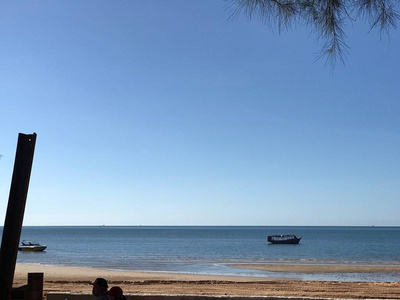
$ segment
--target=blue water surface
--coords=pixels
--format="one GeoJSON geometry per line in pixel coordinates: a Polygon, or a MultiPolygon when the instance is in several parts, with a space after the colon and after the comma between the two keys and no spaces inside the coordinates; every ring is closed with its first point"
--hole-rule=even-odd
{"type": "Polygon", "coordinates": [[[129,227],[24,227],[20,238],[48,245],[48,249],[41,253],[19,252],[17,263],[35,263],[57,265],[97,267],[101,268],[125,270],[227,275],[246,276],[265,276],[310,279],[380,281],[398,281],[400,276],[396,272],[388,274],[297,274],[270,272],[232,268],[228,264],[253,263],[327,264],[339,263],[350,264],[400,265],[400,227],[227,227],[149,227],[145,226],[129,227]],[[298,245],[269,245],[266,241],[266,236],[273,234],[296,234],[304,237],[298,245]]]}

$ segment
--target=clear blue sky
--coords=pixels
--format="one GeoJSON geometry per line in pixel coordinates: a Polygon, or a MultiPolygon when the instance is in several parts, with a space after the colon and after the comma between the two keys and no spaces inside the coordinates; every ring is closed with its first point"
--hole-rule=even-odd
{"type": "Polygon", "coordinates": [[[348,25],[347,42],[350,47],[346,65],[337,64],[334,72],[316,57],[321,46],[309,32],[302,28],[280,34],[255,21],[248,22],[244,16],[233,22],[228,20],[230,14],[223,0],[119,1],[1,1],[0,8],[0,152],[3,156],[0,160],[0,224],[4,222],[13,168],[18,133],[37,133],[36,149],[24,221],[24,225],[400,225],[400,35],[394,30],[388,39],[359,21],[348,25]]]}

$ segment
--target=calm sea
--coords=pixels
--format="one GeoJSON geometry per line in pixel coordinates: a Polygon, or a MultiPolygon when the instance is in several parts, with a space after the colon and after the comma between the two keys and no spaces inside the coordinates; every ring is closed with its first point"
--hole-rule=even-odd
{"type": "Polygon", "coordinates": [[[267,272],[232,268],[227,265],[233,263],[272,263],[305,264],[357,264],[400,265],[400,227],[149,227],[145,226],[131,227],[24,227],[21,236],[21,240],[36,241],[49,247],[43,252],[18,252],[18,263],[30,263],[71,266],[84,266],[124,270],[228,275],[245,276],[257,276],[295,278],[310,280],[378,281],[400,281],[400,273],[350,274],[300,274],[267,272]],[[265,241],[268,234],[290,234],[304,236],[299,245],[270,245],[265,241]]]}

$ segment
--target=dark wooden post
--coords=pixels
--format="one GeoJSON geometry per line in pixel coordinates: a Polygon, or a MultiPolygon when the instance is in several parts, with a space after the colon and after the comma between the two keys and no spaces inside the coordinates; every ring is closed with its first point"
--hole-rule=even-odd
{"type": "Polygon", "coordinates": [[[0,257],[0,300],[6,300],[10,299],[17,257],[19,243],[22,227],[26,201],[33,159],[36,140],[36,133],[29,135],[19,133],[16,153],[7,211],[3,230],[0,257]]]}
{"type": "Polygon", "coordinates": [[[28,288],[25,295],[25,299],[30,300],[42,300],[43,298],[43,283],[44,273],[28,273],[28,288]]]}

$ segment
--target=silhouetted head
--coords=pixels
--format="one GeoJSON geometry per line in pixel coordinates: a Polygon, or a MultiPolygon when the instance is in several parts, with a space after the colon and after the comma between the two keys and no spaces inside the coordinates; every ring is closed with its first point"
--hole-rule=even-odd
{"type": "Polygon", "coordinates": [[[101,295],[106,294],[108,287],[108,285],[107,280],[106,280],[103,278],[98,278],[91,284],[93,285],[92,294],[97,297],[97,296],[101,295]]]}
{"type": "Polygon", "coordinates": [[[125,297],[123,295],[123,291],[120,287],[116,286],[114,286],[107,292],[108,298],[110,300],[116,300],[125,299],[125,297]]]}

